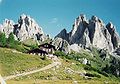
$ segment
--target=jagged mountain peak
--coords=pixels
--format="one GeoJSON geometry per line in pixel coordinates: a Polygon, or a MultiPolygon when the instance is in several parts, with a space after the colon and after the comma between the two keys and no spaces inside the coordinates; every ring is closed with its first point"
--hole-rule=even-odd
{"type": "Polygon", "coordinates": [[[92,22],[93,21],[98,21],[98,17],[94,15],[91,17],[92,22]]]}
{"type": "Polygon", "coordinates": [[[12,32],[14,28],[13,25],[15,24],[13,20],[5,19],[3,20],[3,24],[1,24],[0,28],[0,32],[4,32],[6,35],[7,38],[11,32],[12,32]]]}
{"type": "Polygon", "coordinates": [[[68,31],[63,30],[65,31],[62,30],[56,37],[58,37],[67,40],[70,45],[75,44],[77,44],[83,46],[84,48],[92,45],[92,46],[102,49],[107,49],[108,51],[112,51],[117,48],[118,48],[118,47],[120,43],[119,38],[120,40],[120,38],[116,31],[115,32],[115,27],[110,21],[106,26],[104,23],[101,19],[96,16],[95,15],[91,17],[92,18],[88,20],[84,14],[80,14],[80,16],[78,16],[75,20],[74,25],[73,23],[73,27],[71,31],[72,32],[66,33],[68,31]]]}
{"type": "Polygon", "coordinates": [[[79,18],[75,18],[77,19],[75,20],[86,21],[86,16],[84,14],[81,14],[77,17],[79,18]]]}
{"type": "Polygon", "coordinates": [[[10,20],[6,18],[4,21],[4,23],[13,24],[14,24],[14,21],[12,20],[10,20]]]}
{"type": "Polygon", "coordinates": [[[23,14],[20,15],[21,20],[22,19],[24,19],[29,16],[27,15],[23,13],[23,14]]]}
{"type": "Polygon", "coordinates": [[[29,15],[22,14],[22,16],[21,14],[18,20],[18,24],[21,20],[27,24],[27,22],[31,22],[29,21],[36,23],[36,21],[29,15]]]}
{"type": "Polygon", "coordinates": [[[23,41],[29,38],[34,38],[36,40],[41,40],[41,41],[45,40],[46,36],[42,30],[42,29],[35,20],[28,15],[22,14],[18,20],[18,27],[16,27],[16,30],[14,32],[18,38],[19,40],[23,41]],[[19,33],[18,31],[19,29],[19,33]]]}
{"type": "Polygon", "coordinates": [[[67,38],[69,38],[69,34],[68,34],[66,29],[64,28],[56,37],[55,35],[55,39],[57,37],[61,37],[62,35],[62,39],[66,40],[70,40],[67,38]],[[65,37],[64,38],[64,36],[65,36],[65,37]]]}
{"type": "Polygon", "coordinates": [[[18,18],[18,22],[14,23],[14,21],[6,19],[5,20],[1,26],[0,27],[1,27],[0,30],[1,32],[5,32],[6,36],[8,37],[11,32],[13,32],[16,37],[19,41],[24,41],[30,38],[31,38],[35,40],[44,41],[46,38],[46,36],[42,30],[42,26],[41,28],[36,21],[32,18],[31,19],[30,15],[27,15],[23,14],[19,16],[21,17],[18,18]]]}
{"type": "Polygon", "coordinates": [[[99,17],[98,17],[94,15],[93,15],[89,21],[89,23],[96,23],[100,24],[101,27],[106,25],[104,23],[99,17]]]}
{"type": "Polygon", "coordinates": [[[7,26],[5,27],[9,26],[13,26],[14,23],[15,25],[15,22],[13,20],[5,19],[3,21],[3,26],[7,26]]]}
{"type": "Polygon", "coordinates": [[[106,26],[106,28],[115,29],[115,27],[112,22],[109,22],[106,26]]]}

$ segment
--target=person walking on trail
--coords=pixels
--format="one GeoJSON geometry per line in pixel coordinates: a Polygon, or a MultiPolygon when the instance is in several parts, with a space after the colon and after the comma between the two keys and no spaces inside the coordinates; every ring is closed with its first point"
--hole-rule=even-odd
{"type": "Polygon", "coordinates": [[[0,76],[0,84],[6,84],[5,80],[3,79],[1,75],[0,76]]]}

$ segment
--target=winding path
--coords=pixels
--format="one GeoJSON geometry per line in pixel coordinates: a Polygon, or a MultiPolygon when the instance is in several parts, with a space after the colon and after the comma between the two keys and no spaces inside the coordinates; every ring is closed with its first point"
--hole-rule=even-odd
{"type": "Polygon", "coordinates": [[[0,76],[0,84],[6,84],[5,80],[3,79],[1,75],[0,76]]]}
{"type": "Polygon", "coordinates": [[[54,57],[53,59],[53,63],[50,64],[42,68],[35,70],[27,72],[21,73],[22,74],[17,74],[5,77],[2,78],[5,80],[7,80],[12,79],[17,77],[29,75],[37,72],[43,71],[49,69],[58,65],[61,65],[61,63],[57,57],[54,57]]]}

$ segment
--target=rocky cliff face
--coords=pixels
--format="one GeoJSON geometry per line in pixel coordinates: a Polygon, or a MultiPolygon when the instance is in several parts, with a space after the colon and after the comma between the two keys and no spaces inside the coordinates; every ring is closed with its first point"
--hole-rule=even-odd
{"type": "Polygon", "coordinates": [[[18,39],[20,41],[24,41],[30,38],[33,38],[31,39],[42,41],[46,39],[46,36],[42,30],[42,28],[38,25],[34,19],[27,15],[23,15],[25,14],[21,15],[19,19],[18,18],[18,23],[15,24],[12,20],[5,19],[5,22],[4,20],[3,25],[0,25],[0,31],[5,33],[7,37],[8,37],[11,32],[13,32],[17,40],[18,39]]]}
{"type": "Polygon", "coordinates": [[[115,29],[115,27],[110,21],[106,26],[106,27],[109,32],[111,36],[111,40],[113,41],[111,41],[113,45],[113,48],[116,49],[119,47],[120,43],[120,38],[118,34],[115,29]]]}
{"type": "Polygon", "coordinates": [[[74,44],[78,44],[80,47],[87,48],[92,45],[92,46],[102,49],[107,49],[108,51],[112,51],[117,48],[118,48],[120,44],[120,40],[119,36],[115,30],[115,28],[112,23],[108,23],[106,26],[101,19],[95,16],[92,16],[90,20],[87,20],[85,16],[86,15],[81,14],[78,18],[76,18],[72,28],[71,32],[67,33],[67,31],[65,29],[60,32],[55,38],[61,38],[67,41],[70,45],[74,44]]]}
{"type": "Polygon", "coordinates": [[[4,32],[6,35],[7,38],[12,31],[13,33],[14,27],[13,25],[16,24],[11,20],[5,19],[2,26],[2,23],[0,26],[0,32],[4,32]]]}
{"type": "Polygon", "coordinates": [[[70,51],[68,47],[69,46],[70,46],[68,42],[65,40],[61,38],[56,38],[54,39],[52,44],[56,46],[56,49],[67,53],[70,51]]]}

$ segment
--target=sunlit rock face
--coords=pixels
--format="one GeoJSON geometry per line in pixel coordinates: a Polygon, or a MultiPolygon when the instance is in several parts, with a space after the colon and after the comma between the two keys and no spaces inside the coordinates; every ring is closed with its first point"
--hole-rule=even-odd
{"type": "Polygon", "coordinates": [[[70,52],[69,46],[70,46],[68,42],[65,40],[61,38],[56,38],[54,39],[52,44],[55,45],[56,49],[62,51],[66,53],[70,52]]]}
{"type": "Polygon", "coordinates": [[[0,31],[5,33],[6,35],[7,38],[12,31],[13,33],[14,28],[13,24],[14,26],[14,24],[13,20],[4,19],[6,20],[3,21],[3,25],[0,26],[0,31]]]}
{"type": "Polygon", "coordinates": [[[20,41],[23,41],[29,38],[32,38],[43,41],[45,36],[45,35],[42,30],[42,29],[36,22],[36,21],[29,16],[23,14],[23,16],[22,14],[18,20],[18,24],[14,25],[15,29],[14,28],[14,33],[18,38],[20,41]]]}
{"type": "Polygon", "coordinates": [[[67,33],[67,31],[65,29],[60,32],[55,38],[61,38],[67,41],[70,45],[75,44],[79,44],[77,45],[83,48],[86,48],[92,46],[97,47],[95,48],[105,49],[111,52],[112,51],[117,48],[118,48],[118,47],[120,44],[119,36],[115,30],[114,25],[112,23],[108,23],[106,26],[101,19],[95,16],[92,16],[91,19],[87,20],[85,15],[84,14],[80,14],[82,15],[78,16],[78,18],[76,18],[72,28],[71,32],[67,33]]]}
{"type": "Polygon", "coordinates": [[[92,45],[101,49],[108,49],[110,51],[114,50],[113,49],[113,45],[111,40],[111,36],[106,27],[105,28],[105,24],[101,21],[103,20],[101,20],[95,16],[91,16],[93,17],[89,20],[88,30],[89,28],[89,37],[92,45]]]}
{"type": "Polygon", "coordinates": [[[59,39],[59,37],[67,41],[69,40],[69,32],[68,34],[66,29],[64,29],[54,38],[58,37],[59,39]]]}
{"type": "Polygon", "coordinates": [[[17,23],[15,23],[11,20],[5,19],[3,22],[3,24],[0,24],[0,32],[4,32],[6,35],[7,38],[11,32],[15,35],[16,40],[23,41],[24,41],[30,38],[35,39],[33,40],[43,41],[47,38],[43,31],[42,30],[42,29],[37,23],[34,19],[27,15],[23,14],[19,17],[19,18],[17,23]]]}
{"type": "Polygon", "coordinates": [[[115,29],[115,27],[110,21],[106,26],[106,27],[108,30],[111,36],[112,44],[113,44],[113,48],[116,49],[119,47],[120,43],[120,38],[118,34],[115,29]]]}
{"type": "Polygon", "coordinates": [[[70,33],[69,42],[71,44],[75,44],[73,43],[78,44],[82,47],[89,46],[90,42],[90,40],[88,36],[89,35],[88,26],[88,21],[86,19],[85,15],[81,14],[78,18],[76,18],[74,23],[73,26],[73,27],[70,33]]]}
{"type": "Polygon", "coordinates": [[[3,32],[4,27],[2,26],[4,25],[0,24],[0,32],[3,32]]]}

